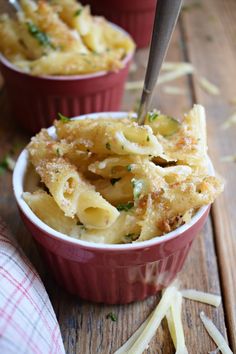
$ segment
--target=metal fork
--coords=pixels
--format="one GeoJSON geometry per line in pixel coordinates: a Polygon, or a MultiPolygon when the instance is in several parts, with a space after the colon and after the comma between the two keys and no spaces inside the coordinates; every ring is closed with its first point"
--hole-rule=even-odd
{"type": "Polygon", "coordinates": [[[176,24],[177,20],[182,4],[182,0],[157,0],[156,12],[155,17],[152,36],[150,49],[148,62],[142,95],[138,112],[138,121],[139,125],[144,124],[145,117],[150,107],[151,97],[164,59],[166,54],[173,31],[176,24]]]}

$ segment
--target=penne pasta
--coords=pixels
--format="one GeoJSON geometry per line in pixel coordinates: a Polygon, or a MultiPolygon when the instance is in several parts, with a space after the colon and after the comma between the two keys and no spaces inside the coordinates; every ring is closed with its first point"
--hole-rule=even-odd
{"type": "Polygon", "coordinates": [[[79,220],[76,218],[70,218],[65,216],[64,212],[60,209],[52,196],[42,190],[37,190],[33,193],[26,192],[22,195],[24,199],[35,214],[44,222],[52,228],[69,236],[79,238],[81,231],[81,226],[79,226],[79,220]]]}
{"type": "Polygon", "coordinates": [[[139,155],[146,155],[159,156],[163,151],[161,145],[153,134],[152,129],[148,126],[140,126],[135,123],[125,124],[121,122],[109,122],[97,119],[93,120],[86,119],[86,121],[80,120],[71,121],[69,124],[59,121],[55,123],[57,130],[58,137],[61,139],[65,139],[68,141],[75,141],[77,145],[77,149],[86,151],[87,150],[100,154],[115,155],[113,154],[124,155],[130,154],[139,155]]]}
{"type": "Polygon", "coordinates": [[[93,190],[85,190],[80,193],[77,202],[77,209],[76,213],[82,223],[88,228],[104,229],[110,227],[115,221],[118,218],[119,214],[118,210],[107,201],[98,193],[93,190]]]}
{"type": "Polygon", "coordinates": [[[72,217],[76,214],[77,208],[77,202],[79,195],[81,189],[87,188],[87,184],[79,175],[75,167],[68,162],[62,158],[54,158],[51,160],[42,160],[36,167],[36,171],[40,176],[42,181],[48,188],[50,192],[54,198],[59,207],[63,210],[66,216],[72,217]]]}
{"type": "Polygon", "coordinates": [[[32,168],[29,168],[29,175],[26,179],[26,190],[32,193],[45,185],[51,194],[30,195],[29,205],[43,197],[48,202],[53,199],[58,209],[55,213],[56,220],[52,222],[51,218],[37,212],[40,218],[50,225],[57,222],[59,211],[68,219],[79,222],[81,227],[75,229],[75,233],[62,227],[60,222],[58,227],[61,231],[87,241],[105,243],[125,243],[139,242],[167,234],[182,225],[190,222],[193,216],[201,207],[211,204],[223,189],[223,182],[217,177],[209,175],[206,171],[207,155],[206,138],[204,134],[205,120],[204,109],[196,105],[191,112],[185,117],[182,123],[176,123],[169,118],[166,125],[165,118],[161,119],[159,126],[155,125],[156,137],[149,125],[139,126],[132,117],[113,119],[108,117],[94,119],[90,118],[72,120],[60,114],[60,120],[55,122],[56,135],[52,137],[44,129],[32,139],[28,146],[29,158],[41,180],[32,175],[32,168]],[[183,144],[179,151],[177,147],[183,140],[183,144]],[[170,161],[165,160],[166,155],[171,157],[170,161]],[[148,133],[149,139],[143,139],[148,133]],[[28,183],[31,178],[35,183],[28,183]]]}
{"type": "Polygon", "coordinates": [[[56,0],[49,1],[41,0],[36,2],[31,0],[20,0],[20,6],[21,10],[17,12],[16,17],[13,19],[6,15],[0,16],[0,35],[1,39],[0,48],[1,53],[22,71],[38,76],[45,75],[82,75],[102,71],[116,71],[123,67],[123,59],[130,53],[134,51],[135,47],[134,43],[130,36],[116,28],[101,17],[92,16],[90,10],[90,6],[83,6],[75,0],[64,0],[60,1],[56,0]]]}
{"type": "Polygon", "coordinates": [[[133,199],[133,188],[131,180],[132,180],[132,176],[131,175],[127,175],[125,176],[117,179],[115,178],[107,180],[108,179],[97,180],[92,183],[95,185],[97,191],[107,200],[111,203],[115,205],[122,203],[125,203],[133,199]]]}

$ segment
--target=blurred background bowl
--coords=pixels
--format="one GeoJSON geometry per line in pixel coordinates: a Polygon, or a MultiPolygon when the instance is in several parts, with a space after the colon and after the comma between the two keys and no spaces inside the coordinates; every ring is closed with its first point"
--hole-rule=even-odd
{"type": "Polygon", "coordinates": [[[105,17],[110,21],[118,25],[127,31],[132,36],[135,41],[138,48],[148,47],[151,37],[152,30],[154,19],[155,11],[157,0],[112,0],[112,5],[110,0],[81,0],[82,4],[87,4],[91,5],[92,13],[95,15],[101,15],[105,17]]]}
{"type": "MultiPolygon", "coordinates": [[[[50,126],[53,122],[59,112],[68,117],[91,113],[91,112],[114,111],[119,111],[124,90],[124,85],[129,71],[129,67],[134,53],[129,53],[123,60],[123,67],[119,70],[112,72],[105,71],[83,75],[61,76],[35,76],[23,72],[18,69],[4,57],[0,54],[0,70],[3,76],[12,113],[12,115],[24,129],[33,134],[39,131],[41,128],[50,126]]],[[[128,36],[130,35],[117,26],[113,25],[128,36]]]]}
{"type": "MultiPolygon", "coordinates": [[[[69,237],[51,228],[39,219],[32,211],[22,197],[24,191],[24,182],[28,165],[28,150],[23,150],[18,159],[13,173],[13,185],[15,197],[19,208],[22,219],[36,241],[47,266],[59,284],[69,292],[89,301],[110,304],[122,304],[142,300],[156,293],[170,284],[181,270],[194,239],[203,227],[209,212],[210,206],[202,207],[194,216],[190,222],[163,236],[154,238],[150,240],[131,244],[98,244],[69,237]]],[[[111,113],[98,113],[88,116],[94,118],[101,116],[110,116],[114,118],[127,116],[127,113],[115,112],[111,113]]],[[[49,135],[55,135],[55,128],[48,128],[49,135]]],[[[211,171],[213,166],[209,162],[211,171]]]]}

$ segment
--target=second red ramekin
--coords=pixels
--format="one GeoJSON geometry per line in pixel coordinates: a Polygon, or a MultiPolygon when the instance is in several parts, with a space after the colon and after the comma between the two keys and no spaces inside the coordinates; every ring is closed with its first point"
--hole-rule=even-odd
{"type": "MultiPolygon", "coordinates": [[[[124,90],[124,86],[129,70],[129,66],[133,56],[132,52],[123,59],[123,68],[114,72],[99,72],[87,75],[59,76],[34,76],[19,70],[8,61],[4,57],[0,55],[0,69],[4,79],[10,103],[11,110],[14,117],[24,129],[33,134],[39,131],[41,128],[50,126],[59,112],[68,117],[94,112],[111,111],[119,111],[124,90]]],[[[125,31],[116,26],[121,31],[125,31]]]]}
{"type": "MultiPolygon", "coordinates": [[[[194,239],[205,223],[209,210],[209,206],[202,207],[195,215],[190,222],[163,236],[139,243],[115,245],[87,242],[67,236],[51,228],[39,219],[29,207],[22,197],[24,190],[24,181],[28,163],[28,151],[24,149],[17,161],[13,176],[13,188],[22,219],[36,241],[41,251],[47,266],[59,284],[71,293],[78,295],[82,298],[90,301],[111,304],[122,304],[142,300],[169,285],[181,270],[194,239]]],[[[127,116],[127,113],[120,113],[101,113],[92,115],[88,117],[110,116],[114,118],[127,116]]],[[[48,132],[53,135],[56,130],[51,127],[48,132]]],[[[211,172],[214,170],[209,162],[211,172]]]]}
{"type": "Polygon", "coordinates": [[[82,3],[91,5],[92,13],[95,15],[101,15],[105,17],[114,23],[125,29],[132,36],[136,43],[138,48],[148,47],[151,37],[157,0],[112,0],[112,5],[110,0],[82,0],[82,3]]]}

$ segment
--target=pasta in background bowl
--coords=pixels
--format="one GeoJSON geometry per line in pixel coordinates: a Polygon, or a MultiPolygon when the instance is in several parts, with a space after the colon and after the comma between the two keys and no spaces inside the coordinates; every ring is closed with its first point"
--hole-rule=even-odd
{"type": "Polygon", "coordinates": [[[129,67],[135,48],[134,43],[129,34],[117,26],[112,24],[101,18],[91,16],[89,6],[85,7],[73,0],[53,1],[49,3],[45,1],[34,2],[29,0],[20,0],[23,11],[17,14],[17,20],[12,20],[6,15],[2,15],[0,19],[0,35],[2,39],[0,46],[0,68],[4,77],[14,116],[26,130],[34,133],[42,128],[51,125],[58,112],[71,116],[97,111],[118,110],[121,102],[125,80],[128,74],[129,67]]]}
{"type": "Polygon", "coordinates": [[[167,286],[181,269],[193,240],[205,221],[209,211],[209,204],[222,191],[223,183],[213,176],[213,169],[206,152],[204,108],[196,105],[181,125],[154,111],[147,118],[149,125],[141,127],[127,117],[127,113],[98,113],[88,117],[82,116],[78,120],[68,121],[65,117],[56,123],[59,140],[55,140],[55,127],[39,133],[22,153],[17,162],[13,177],[14,192],[23,220],[36,240],[50,269],[59,283],[69,291],[91,301],[110,303],[126,303],[142,299],[167,286]],[[32,169],[29,171],[29,158],[48,189],[35,192],[38,182],[32,182],[32,169]],[[123,187],[131,183],[132,195],[123,187]],[[111,187],[102,183],[108,178],[111,187]],[[91,118],[90,125],[84,124],[85,120],[91,118]],[[122,187],[115,194],[119,181],[122,187]],[[139,185],[141,175],[144,184],[139,185]],[[128,194],[128,202],[122,199],[128,194]],[[113,119],[109,124],[108,116],[113,119]],[[184,142],[182,133],[187,138],[184,142]],[[205,177],[199,179],[196,175],[205,177]],[[30,187],[27,178],[31,183],[30,187]]]}

